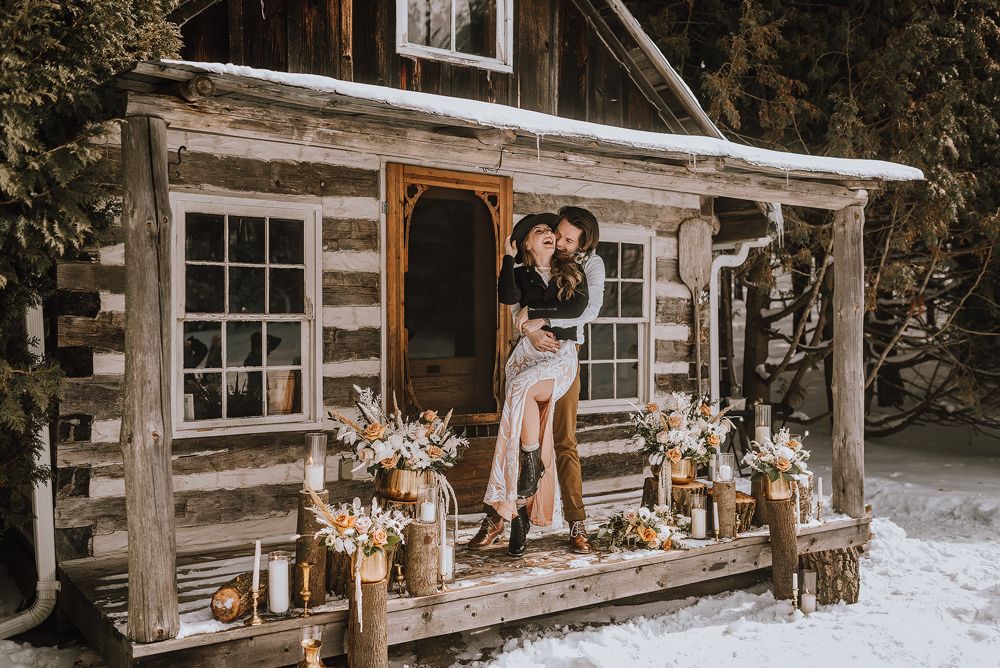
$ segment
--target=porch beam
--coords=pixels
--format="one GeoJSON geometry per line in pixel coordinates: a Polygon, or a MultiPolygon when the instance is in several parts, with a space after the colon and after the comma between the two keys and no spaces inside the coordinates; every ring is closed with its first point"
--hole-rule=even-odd
{"type": "Polygon", "coordinates": [[[833,510],[858,518],[865,516],[863,399],[864,393],[863,333],[864,300],[862,231],[864,223],[864,206],[850,206],[836,211],[833,228],[834,280],[833,300],[834,318],[833,376],[832,380],[833,414],[832,450],[833,460],[833,510]]]}
{"type": "MultiPolygon", "coordinates": [[[[561,177],[571,173],[575,178],[600,183],[621,183],[650,189],[835,210],[867,203],[867,192],[830,181],[801,179],[757,173],[714,171],[692,171],[686,167],[607,155],[607,146],[593,152],[549,149],[515,145],[502,149],[484,146],[478,139],[431,131],[419,123],[397,120],[376,120],[267,105],[222,96],[190,103],[171,97],[128,92],[126,114],[158,116],[169,122],[172,130],[186,130],[251,139],[331,148],[377,155],[385,159],[441,169],[480,171],[487,170],[506,176],[521,174],[561,177]]],[[[341,105],[334,103],[330,108],[341,109],[341,105]]],[[[216,80],[217,92],[222,84],[216,80]]]]}
{"type": "Polygon", "coordinates": [[[174,638],[179,630],[178,598],[175,563],[176,549],[172,477],[170,375],[171,310],[170,253],[172,225],[168,185],[166,123],[160,118],[140,116],[128,118],[122,123],[123,225],[125,237],[125,296],[126,300],[124,397],[120,441],[123,457],[128,538],[129,586],[127,634],[130,640],[146,643],[174,638]]]}

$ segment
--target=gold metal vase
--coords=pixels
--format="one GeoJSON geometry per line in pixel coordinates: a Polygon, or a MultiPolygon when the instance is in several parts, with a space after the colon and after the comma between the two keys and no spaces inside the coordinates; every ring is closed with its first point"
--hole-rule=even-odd
{"type": "Polygon", "coordinates": [[[380,582],[384,580],[388,577],[389,569],[389,561],[385,552],[377,551],[369,556],[359,555],[358,558],[361,559],[360,572],[360,576],[361,582],[367,584],[380,582]]]}
{"type": "Polygon", "coordinates": [[[766,478],[767,482],[767,498],[774,500],[784,500],[793,498],[793,487],[794,483],[780,476],[777,480],[771,482],[770,478],[766,478]]]}
{"type": "Polygon", "coordinates": [[[697,466],[697,462],[693,460],[682,459],[676,462],[671,462],[671,478],[673,483],[678,484],[687,484],[692,482],[696,479],[697,466]]]}
{"type": "Polygon", "coordinates": [[[302,640],[301,644],[305,653],[305,657],[298,663],[296,668],[325,668],[325,664],[322,661],[319,655],[323,645],[322,641],[312,639],[302,640]]]}
{"type": "Polygon", "coordinates": [[[413,502],[417,500],[419,485],[430,485],[430,474],[426,471],[407,471],[396,469],[387,470],[381,467],[375,472],[374,481],[376,489],[380,495],[389,500],[405,502],[413,502]]]}

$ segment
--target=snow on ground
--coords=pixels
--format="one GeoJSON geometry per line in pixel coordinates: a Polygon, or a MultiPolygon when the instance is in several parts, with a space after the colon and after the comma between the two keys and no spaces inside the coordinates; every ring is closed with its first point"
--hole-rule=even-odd
{"type": "MultiPolygon", "coordinates": [[[[10,640],[0,640],[0,668],[71,668],[80,650],[79,646],[61,650],[55,647],[45,647],[37,648],[28,643],[20,643],[10,640]]],[[[22,595],[9,576],[5,566],[0,563],[0,622],[15,614],[22,601],[22,595]]]]}

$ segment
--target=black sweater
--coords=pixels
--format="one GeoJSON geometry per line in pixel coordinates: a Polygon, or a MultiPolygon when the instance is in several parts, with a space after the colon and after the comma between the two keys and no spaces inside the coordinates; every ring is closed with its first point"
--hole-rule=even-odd
{"type": "MultiPolygon", "coordinates": [[[[504,255],[498,282],[498,296],[500,303],[511,305],[516,304],[529,309],[529,318],[572,319],[580,317],[588,305],[589,295],[585,277],[577,287],[572,297],[567,300],[560,300],[558,296],[558,288],[555,281],[550,281],[548,287],[536,270],[532,267],[523,266],[515,267],[514,258],[508,255],[504,255]]],[[[542,329],[552,332],[557,340],[577,340],[577,327],[562,328],[546,326],[542,329]]]]}

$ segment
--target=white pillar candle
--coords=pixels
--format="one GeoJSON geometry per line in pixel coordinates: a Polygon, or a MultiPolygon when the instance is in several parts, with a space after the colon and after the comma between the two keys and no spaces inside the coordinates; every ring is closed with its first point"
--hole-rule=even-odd
{"type": "Polygon", "coordinates": [[[805,614],[809,614],[816,611],[816,594],[803,593],[801,596],[800,609],[805,614]]]}
{"type": "Polygon", "coordinates": [[[441,554],[440,563],[440,574],[442,581],[446,582],[450,581],[454,578],[453,571],[454,567],[453,546],[447,545],[441,554]]]}
{"type": "Polygon", "coordinates": [[[793,573],[793,580],[792,585],[793,583],[793,589],[798,589],[798,577],[797,573],[793,573]]]}
{"type": "Polygon", "coordinates": [[[435,521],[435,504],[433,502],[425,501],[420,504],[420,521],[428,523],[435,521]]]}
{"type": "Polygon", "coordinates": [[[732,468],[727,465],[720,465],[718,468],[718,479],[724,482],[728,482],[732,480],[732,468]]]}
{"type": "Polygon", "coordinates": [[[312,490],[319,492],[325,490],[325,467],[317,464],[306,464],[305,469],[305,481],[312,490]]]}
{"type": "Polygon", "coordinates": [[[822,502],[822,477],[818,477],[816,480],[816,490],[817,502],[820,503],[822,502]]]}
{"type": "Polygon", "coordinates": [[[280,614],[288,610],[290,601],[289,580],[289,561],[285,559],[269,559],[268,564],[268,604],[270,612],[280,614]]]}
{"type": "Polygon", "coordinates": [[[259,565],[261,553],[261,544],[260,540],[255,540],[255,552],[253,565],[252,588],[255,591],[259,590],[259,565]]]}
{"type": "Polygon", "coordinates": [[[714,526],[716,535],[718,535],[720,529],[719,524],[718,505],[713,500],[713,512],[714,526]]]}
{"type": "Polygon", "coordinates": [[[692,537],[703,539],[706,537],[706,526],[707,514],[705,508],[691,508],[692,532],[692,537]]]}

